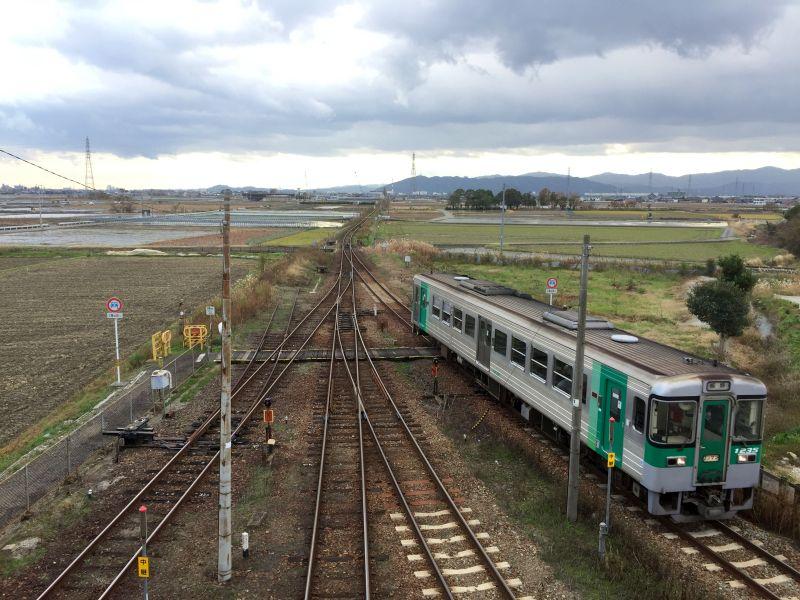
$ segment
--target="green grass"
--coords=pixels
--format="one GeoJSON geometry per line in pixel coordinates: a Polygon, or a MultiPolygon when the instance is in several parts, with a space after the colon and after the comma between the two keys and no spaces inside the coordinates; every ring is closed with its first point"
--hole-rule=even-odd
{"type": "MultiPolygon", "coordinates": [[[[542,242],[580,242],[584,234],[589,234],[594,242],[612,242],[697,241],[720,238],[725,228],[652,227],[646,226],[638,227],[562,225],[506,225],[504,229],[504,239],[507,244],[542,242]]],[[[406,237],[437,244],[492,244],[499,243],[499,226],[492,224],[454,224],[403,222],[389,222],[379,224],[376,233],[376,239],[385,239],[406,237]]]]}
{"type": "Polygon", "coordinates": [[[333,237],[337,230],[334,228],[317,228],[313,229],[308,229],[282,237],[272,238],[265,245],[290,246],[309,246],[316,242],[321,242],[329,237],[333,237]]]}
{"type": "MultiPolygon", "coordinates": [[[[591,271],[589,277],[589,313],[607,317],[617,326],[637,334],[702,355],[708,355],[709,349],[700,337],[696,328],[679,324],[688,316],[682,301],[677,300],[684,277],[678,274],[656,271],[641,273],[622,268],[611,267],[591,271]]],[[[450,259],[438,259],[433,264],[433,270],[455,272],[477,278],[488,279],[530,294],[541,301],[548,301],[544,291],[546,278],[557,277],[559,282],[559,292],[554,301],[559,305],[577,306],[579,286],[579,271],[573,268],[546,267],[526,264],[477,264],[450,259]]]]}
{"type": "MultiPolygon", "coordinates": [[[[595,244],[592,248],[592,256],[634,258],[696,262],[704,262],[708,259],[736,253],[746,259],[753,258],[769,259],[782,252],[776,248],[753,244],[740,240],[732,240],[723,242],[686,242],[678,244],[657,243],[595,244]]],[[[507,250],[572,255],[580,255],[581,245],[577,244],[514,245],[505,247],[507,250]]],[[[491,247],[497,249],[500,245],[492,243],[491,247]]]]}
{"type": "Polygon", "coordinates": [[[774,325],[774,332],[787,349],[791,358],[791,365],[794,370],[800,370],[800,308],[793,302],[770,296],[756,299],[756,303],[770,318],[774,325]]]}

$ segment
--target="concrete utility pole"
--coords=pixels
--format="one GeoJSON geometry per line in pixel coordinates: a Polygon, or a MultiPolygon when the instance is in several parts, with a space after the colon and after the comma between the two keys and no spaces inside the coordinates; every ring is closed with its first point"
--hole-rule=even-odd
{"type": "Polygon", "coordinates": [[[222,351],[221,369],[222,373],[221,393],[220,432],[219,519],[218,554],[218,582],[225,582],[231,579],[232,572],[232,544],[231,437],[231,331],[230,256],[230,193],[224,193],[224,217],[222,229],[223,243],[222,351]]]}
{"type": "Polygon", "coordinates": [[[584,235],[581,265],[579,301],[579,310],[576,347],[576,358],[574,367],[571,393],[573,406],[572,411],[568,490],[567,513],[568,519],[572,522],[577,521],[578,509],[579,485],[580,436],[581,422],[581,400],[585,394],[583,383],[584,350],[587,306],[588,269],[589,252],[591,248],[589,235],[584,235]]]}
{"type": "Polygon", "coordinates": [[[504,218],[506,206],[506,187],[503,183],[502,194],[501,216],[500,239],[500,253],[503,254],[504,238],[504,218]]]}

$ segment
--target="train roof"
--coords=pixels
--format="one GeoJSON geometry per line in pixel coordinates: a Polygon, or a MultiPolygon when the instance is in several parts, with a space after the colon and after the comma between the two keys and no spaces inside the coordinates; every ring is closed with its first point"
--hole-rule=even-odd
{"type": "MultiPolygon", "coordinates": [[[[605,319],[587,316],[586,343],[603,353],[610,354],[643,370],[656,375],[671,376],[704,373],[720,373],[735,374],[741,372],[730,367],[630,333],[615,327],[605,319]],[[625,336],[632,336],[635,340],[628,338],[626,342],[625,336]]],[[[443,273],[418,275],[451,288],[451,292],[461,294],[489,304],[544,328],[558,335],[576,339],[577,315],[575,311],[564,311],[534,299],[528,295],[490,281],[474,279],[462,275],[443,273]]]]}

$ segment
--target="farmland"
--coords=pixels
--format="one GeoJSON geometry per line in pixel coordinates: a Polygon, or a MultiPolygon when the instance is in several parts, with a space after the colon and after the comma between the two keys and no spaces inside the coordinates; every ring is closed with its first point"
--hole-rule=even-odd
{"type": "Polygon", "coordinates": [[[315,243],[318,243],[336,234],[337,228],[314,228],[300,231],[285,236],[272,238],[264,244],[268,245],[289,246],[309,246],[315,243]]]}
{"type": "MultiPolygon", "coordinates": [[[[0,346],[0,363],[5,368],[0,384],[0,405],[5,416],[0,432],[0,443],[4,443],[60,406],[107,369],[113,360],[114,341],[112,324],[105,318],[103,302],[109,295],[119,295],[125,303],[120,330],[122,354],[128,354],[146,342],[151,333],[178,319],[179,301],[191,308],[218,294],[221,264],[218,258],[142,257],[107,257],[99,256],[40,259],[0,256],[0,288],[6,291],[0,296],[0,312],[4,317],[4,338],[0,346]]],[[[234,261],[233,278],[241,278],[254,263],[247,261],[234,261]]]]}
{"type": "MultiPolygon", "coordinates": [[[[725,227],[614,226],[600,225],[514,225],[505,225],[504,232],[505,249],[509,251],[533,252],[572,255],[580,255],[580,243],[584,234],[590,234],[594,256],[699,262],[735,252],[746,258],[768,260],[781,252],[777,249],[749,243],[743,240],[722,237],[725,227]]],[[[406,238],[444,245],[481,245],[497,250],[499,246],[499,226],[492,224],[453,224],[392,222],[382,224],[377,228],[376,239],[406,238]]]]}
{"type": "MultiPolygon", "coordinates": [[[[568,225],[564,226],[544,225],[506,225],[504,229],[505,243],[560,242],[580,242],[583,235],[588,233],[594,242],[624,242],[696,241],[721,239],[724,227],[695,228],[681,227],[655,227],[651,226],[631,227],[568,225]]],[[[449,224],[427,223],[395,223],[383,223],[378,227],[376,238],[383,239],[398,237],[406,237],[436,244],[488,244],[497,243],[499,238],[499,226],[494,224],[449,224]]]]}

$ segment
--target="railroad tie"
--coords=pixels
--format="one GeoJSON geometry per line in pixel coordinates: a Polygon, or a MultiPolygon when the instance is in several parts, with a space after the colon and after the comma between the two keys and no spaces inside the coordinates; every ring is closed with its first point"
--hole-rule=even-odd
{"type": "MultiPolygon", "coordinates": [[[[487,591],[495,588],[496,586],[494,582],[489,581],[473,586],[452,586],[451,591],[455,594],[464,594],[487,591]]],[[[440,595],[439,589],[434,588],[423,589],[423,596],[428,597],[435,597],[440,595]]],[[[518,588],[522,585],[521,580],[517,578],[506,580],[507,585],[512,588],[518,588]]],[[[531,598],[527,596],[524,598],[531,598]]]]}
{"type": "Polygon", "coordinates": [[[718,553],[729,552],[742,549],[742,546],[736,543],[732,542],[727,544],[714,546],[708,546],[711,551],[718,553]]]}

